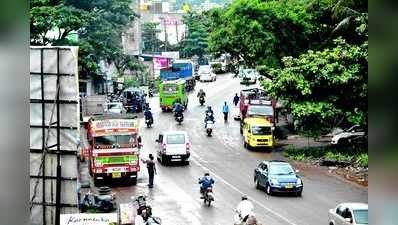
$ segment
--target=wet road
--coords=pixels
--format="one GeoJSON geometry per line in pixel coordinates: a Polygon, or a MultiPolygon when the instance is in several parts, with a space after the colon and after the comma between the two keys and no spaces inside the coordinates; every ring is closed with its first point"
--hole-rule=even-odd
{"type": "Polygon", "coordinates": [[[154,128],[145,128],[141,120],[141,134],[144,146],[142,150],[142,156],[147,157],[149,152],[155,155],[157,145],[155,141],[160,131],[177,130],[183,130],[188,132],[192,141],[191,158],[190,165],[180,165],[164,166],[157,162],[158,174],[155,178],[155,186],[152,190],[147,187],[148,178],[145,166],[142,166],[137,186],[121,187],[114,187],[119,202],[129,202],[132,195],[145,194],[149,196],[149,202],[153,208],[153,214],[162,218],[164,225],[222,225],[233,224],[233,210],[239,202],[242,194],[246,194],[253,201],[258,221],[265,225],[315,225],[328,224],[327,217],[328,210],[341,202],[367,202],[367,189],[360,187],[328,174],[324,170],[316,168],[300,168],[300,173],[303,177],[304,189],[302,197],[279,196],[267,196],[264,191],[255,189],[253,181],[253,172],[258,163],[266,159],[276,159],[281,157],[280,153],[268,153],[247,151],[243,146],[243,140],[239,131],[239,122],[229,118],[229,123],[224,123],[221,111],[223,102],[227,101],[231,106],[234,94],[244,87],[239,85],[239,79],[231,79],[231,74],[219,75],[216,82],[208,83],[197,83],[196,89],[190,96],[188,110],[184,113],[185,119],[181,126],[176,124],[171,113],[162,113],[158,105],[158,97],[150,98],[150,105],[154,114],[154,128]],[[199,187],[196,181],[206,170],[215,178],[216,182],[214,187],[215,199],[211,207],[205,206],[199,198],[199,187]],[[213,137],[207,137],[204,130],[203,123],[205,107],[200,107],[195,94],[201,87],[206,93],[206,105],[212,105],[215,112],[216,122],[213,137]]]}

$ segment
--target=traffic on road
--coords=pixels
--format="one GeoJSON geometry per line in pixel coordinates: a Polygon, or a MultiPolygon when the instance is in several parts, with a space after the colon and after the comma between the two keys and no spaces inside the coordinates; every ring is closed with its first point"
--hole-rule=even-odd
{"type": "MultiPolygon", "coordinates": [[[[234,79],[231,73],[219,75],[215,83],[198,83],[193,91],[184,93],[186,100],[184,105],[177,96],[167,110],[163,107],[161,98],[178,95],[178,90],[171,87],[165,88],[169,92],[150,97],[144,96],[143,113],[120,113],[119,117],[113,113],[104,115],[103,119],[93,116],[88,125],[89,143],[89,153],[86,157],[90,175],[85,177],[92,181],[92,190],[104,186],[110,186],[119,207],[115,206],[119,214],[127,214],[121,211],[134,211],[131,197],[144,196],[151,205],[150,212],[130,213],[126,220],[131,221],[138,217],[155,218],[150,224],[218,224],[288,224],[295,225],[328,224],[328,210],[338,204],[346,202],[358,202],[366,204],[368,190],[313,168],[296,169],[279,151],[277,146],[278,140],[273,133],[278,126],[275,111],[275,100],[270,99],[259,86],[241,86],[239,79],[234,79]],[[230,113],[230,109],[240,111],[238,120],[233,120],[234,115],[230,113]],[[152,159],[156,173],[145,162],[152,159]]],[[[174,83],[177,88],[180,81],[174,83]]],[[[82,169],[81,174],[88,173],[82,169]]],[[[170,80],[164,83],[170,85],[170,80]]]]}

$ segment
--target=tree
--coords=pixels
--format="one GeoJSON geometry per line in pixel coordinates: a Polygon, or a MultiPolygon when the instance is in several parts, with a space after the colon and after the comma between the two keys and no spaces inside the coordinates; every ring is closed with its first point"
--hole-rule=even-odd
{"type": "Polygon", "coordinates": [[[142,25],[142,40],[144,45],[143,50],[145,52],[158,52],[162,43],[158,38],[158,34],[162,31],[159,29],[158,30],[159,23],[147,22],[142,25]]]}
{"type": "Polygon", "coordinates": [[[216,54],[227,52],[236,60],[242,60],[247,66],[266,65],[272,67],[279,67],[281,60],[284,56],[297,56],[308,48],[308,36],[312,32],[313,28],[311,21],[311,16],[307,11],[307,1],[301,0],[269,1],[252,0],[236,0],[225,10],[216,10],[211,13],[211,18],[215,21],[211,23],[209,42],[209,51],[216,54]]]}
{"type": "Polygon", "coordinates": [[[350,45],[344,40],[340,38],[335,40],[335,46],[321,51],[314,51],[310,50],[296,58],[290,57],[284,57],[283,62],[284,68],[278,69],[272,71],[272,81],[266,81],[263,85],[267,92],[276,97],[285,100],[287,109],[291,112],[296,122],[296,128],[302,133],[310,137],[318,137],[322,134],[328,133],[335,127],[354,123],[357,124],[367,125],[367,90],[368,60],[368,45],[367,41],[360,45],[350,45]]]}
{"type": "Polygon", "coordinates": [[[136,16],[130,8],[131,0],[100,0],[96,1],[84,0],[30,0],[31,42],[32,45],[75,45],[79,46],[79,72],[83,75],[92,75],[100,73],[98,64],[101,60],[110,61],[123,61],[122,36],[136,16]],[[70,40],[67,37],[70,32],[78,32],[79,39],[77,43],[70,40]],[[48,34],[54,30],[59,34],[50,38],[48,34]]]}
{"type": "Polygon", "coordinates": [[[182,53],[183,57],[191,57],[197,55],[200,59],[204,55],[208,46],[208,32],[205,24],[206,20],[205,14],[198,14],[190,12],[187,16],[184,16],[184,22],[188,28],[187,34],[181,43],[182,53]]]}

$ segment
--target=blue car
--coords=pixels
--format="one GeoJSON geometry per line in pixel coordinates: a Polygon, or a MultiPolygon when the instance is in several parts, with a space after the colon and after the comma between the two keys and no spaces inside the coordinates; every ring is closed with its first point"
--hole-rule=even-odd
{"type": "Polygon", "coordinates": [[[303,186],[303,182],[301,178],[296,174],[298,171],[293,170],[292,166],[288,162],[284,161],[276,160],[269,161],[264,161],[260,163],[257,167],[254,172],[254,180],[256,188],[265,188],[267,194],[271,195],[275,193],[292,193],[298,196],[302,196],[303,186]]]}

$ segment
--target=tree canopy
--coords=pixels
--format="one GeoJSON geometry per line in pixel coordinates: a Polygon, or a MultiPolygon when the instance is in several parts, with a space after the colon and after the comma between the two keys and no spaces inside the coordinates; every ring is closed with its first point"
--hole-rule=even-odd
{"type": "Polygon", "coordinates": [[[190,12],[183,18],[184,24],[186,24],[188,28],[187,33],[185,37],[182,41],[180,45],[181,49],[181,52],[184,57],[191,57],[195,55],[201,58],[205,53],[208,46],[208,30],[206,26],[207,18],[207,14],[199,14],[190,12]]]}
{"type": "Polygon", "coordinates": [[[81,74],[90,75],[100,73],[98,64],[102,60],[107,62],[124,61],[125,56],[123,55],[122,37],[135,17],[135,15],[130,7],[131,0],[100,0],[96,1],[84,0],[31,0],[30,5],[31,45],[79,45],[79,68],[81,74]],[[72,32],[77,32],[78,38],[77,42],[66,37],[72,32]]]}

